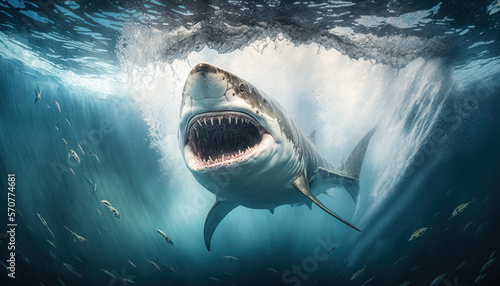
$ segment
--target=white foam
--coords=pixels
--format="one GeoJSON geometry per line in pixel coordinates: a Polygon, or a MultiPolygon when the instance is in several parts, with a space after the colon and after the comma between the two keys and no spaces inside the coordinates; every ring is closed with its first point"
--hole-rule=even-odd
{"type": "MultiPolygon", "coordinates": [[[[200,62],[206,62],[230,71],[247,80],[281,103],[305,134],[317,129],[317,145],[323,155],[334,163],[344,162],[352,149],[365,133],[374,127],[378,127],[369,148],[362,171],[360,204],[356,207],[353,223],[363,226],[374,221],[373,214],[383,207],[386,199],[396,191],[395,187],[402,179],[403,173],[431,130],[447,93],[443,91],[448,75],[440,61],[417,58],[404,68],[400,69],[366,60],[354,60],[334,49],[327,49],[315,43],[297,46],[284,37],[268,38],[250,43],[245,47],[226,54],[220,54],[215,50],[206,48],[188,53],[186,57],[172,62],[162,56],[164,43],[175,47],[174,42],[193,32],[184,29],[172,32],[152,30],[144,32],[144,28],[127,30],[127,48],[120,51],[122,64],[128,75],[129,91],[140,108],[149,127],[153,146],[161,152],[166,172],[186,175],[186,168],[179,168],[183,163],[175,137],[178,125],[178,114],[183,85],[190,69],[200,62]]],[[[398,38],[399,46],[411,45],[414,39],[398,38]]],[[[364,245],[357,245],[360,254],[364,245]]],[[[396,43],[392,42],[387,44],[393,48],[396,43]]]]}

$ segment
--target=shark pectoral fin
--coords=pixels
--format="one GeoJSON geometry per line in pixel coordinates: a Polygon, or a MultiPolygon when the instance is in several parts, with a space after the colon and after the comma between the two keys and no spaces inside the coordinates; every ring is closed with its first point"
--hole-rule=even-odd
{"type": "Polygon", "coordinates": [[[313,130],[309,136],[308,137],[311,141],[311,142],[315,143],[315,136],[316,130],[313,130]]]}
{"type": "Polygon", "coordinates": [[[312,193],[310,189],[306,179],[304,175],[301,175],[293,181],[292,186],[294,188],[301,192],[301,193],[307,197],[314,203],[319,207],[332,216],[339,220],[345,224],[358,231],[360,231],[359,229],[350,223],[345,220],[322,204],[312,193]]]}
{"type": "Polygon", "coordinates": [[[220,201],[217,199],[209,211],[206,218],[204,228],[204,241],[208,251],[210,251],[210,246],[211,240],[215,230],[224,217],[231,211],[239,205],[233,203],[229,201],[220,201]]]}
{"type": "Polygon", "coordinates": [[[358,179],[351,177],[347,175],[328,170],[324,168],[319,167],[314,174],[313,180],[323,180],[326,185],[330,185],[332,187],[342,184],[356,204],[358,199],[359,189],[359,184],[358,179]]]}

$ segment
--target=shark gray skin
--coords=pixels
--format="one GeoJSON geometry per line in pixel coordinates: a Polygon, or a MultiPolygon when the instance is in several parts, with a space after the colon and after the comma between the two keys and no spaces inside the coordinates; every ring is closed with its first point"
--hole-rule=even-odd
{"type": "Polygon", "coordinates": [[[359,190],[359,175],[364,156],[374,129],[368,132],[354,149],[345,164],[340,168],[335,167],[319,154],[312,140],[303,134],[276,100],[266,95],[250,83],[229,72],[205,63],[201,63],[194,67],[189,74],[183,89],[178,136],[179,146],[187,166],[197,181],[217,197],[206,218],[204,229],[204,239],[206,247],[210,252],[210,245],[213,234],[219,223],[230,211],[239,206],[255,209],[268,209],[273,213],[275,208],[282,205],[307,205],[311,208],[312,203],[349,226],[359,231],[356,227],[326,207],[315,197],[331,187],[343,186],[356,203],[359,190]]]}

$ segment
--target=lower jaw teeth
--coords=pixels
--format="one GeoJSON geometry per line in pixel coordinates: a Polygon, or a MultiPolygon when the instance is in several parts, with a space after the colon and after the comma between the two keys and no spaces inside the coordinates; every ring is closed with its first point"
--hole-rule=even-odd
{"type": "Polygon", "coordinates": [[[212,159],[209,155],[208,159],[198,159],[199,164],[203,166],[208,166],[220,163],[225,163],[223,162],[231,163],[232,161],[241,157],[249,151],[255,147],[256,146],[252,147],[247,147],[245,151],[243,151],[239,150],[238,153],[230,155],[225,155],[224,153],[221,157],[214,159],[212,159]]]}

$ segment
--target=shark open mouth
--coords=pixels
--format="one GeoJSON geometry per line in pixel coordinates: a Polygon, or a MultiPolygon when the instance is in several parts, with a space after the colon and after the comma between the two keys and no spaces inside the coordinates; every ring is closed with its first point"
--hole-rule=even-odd
{"type": "Polygon", "coordinates": [[[264,139],[269,139],[271,136],[254,118],[244,113],[236,112],[211,112],[197,115],[190,120],[188,124],[185,149],[186,160],[193,169],[204,169],[219,166],[229,165],[241,161],[248,159],[249,155],[255,150],[264,139]]]}

